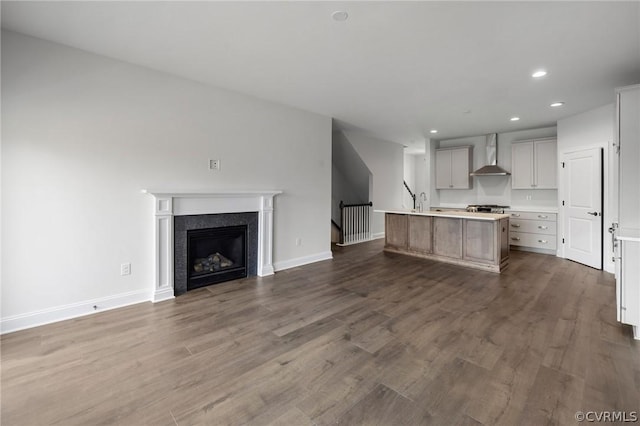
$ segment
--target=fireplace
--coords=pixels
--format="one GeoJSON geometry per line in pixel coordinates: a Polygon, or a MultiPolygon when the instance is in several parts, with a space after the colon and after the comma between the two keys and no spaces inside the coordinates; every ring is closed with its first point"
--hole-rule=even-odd
{"type": "Polygon", "coordinates": [[[155,303],[170,299],[187,291],[187,230],[232,226],[247,225],[247,275],[268,276],[274,273],[272,261],[273,245],[273,229],[274,197],[283,192],[276,190],[241,191],[189,192],[143,190],[142,192],[154,197],[155,244],[154,257],[154,283],[150,299],[155,303]]]}
{"type": "Polygon", "coordinates": [[[174,216],[174,295],[178,296],[196,288],[249,276],[257,275],[258,239],[258,212],[245,212],[241,213],[227,213],[174,216]]]}
{"type": "Polygon", "coordinates": [[[247,277],[247,225],[191,230],[187,231],[187,291],[217,283],[247,277]]]}

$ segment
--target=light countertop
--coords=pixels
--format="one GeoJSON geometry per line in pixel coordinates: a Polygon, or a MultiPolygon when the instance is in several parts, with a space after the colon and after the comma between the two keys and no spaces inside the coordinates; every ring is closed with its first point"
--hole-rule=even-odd
{"type": "Polygon", "coordinates": [[[524,206],[512,206],[507,209],[504,210],[507,211],[512,211],[529,212],[552,213],[558,213],[558,208],[552,207],[546,207],[524,206]]]}
{"type": "MultiPolygon", "coordinates": [[[[506,211],[534,212],[547,213],[558,213],[558,207],[542,206],[538,207],[534,206],[510,206],[504,209],[506,211]]],[[[444,205],[432,206],[429,208],[433,209],[455,209],[466,210],[467,205],[443,204],[444,205]]]]}
{"type": "Polygon", "coordinates": [[[640,242],[640,230],[636,229],[620,228],[616,233],[616,239],[618,240],[627,241],[631,241],[640,242]]]}
{"type": "Polygon", "coordinates": [[[421,216],[443,217],[452,218],[484,220],[494,221],[511,217],[507,214],[485,213],[480,213],[461,211],[440,211],[426,210],[422,212],[399,209],[397,210],[374,210],[375,212],[386,213],[403,214],[421,216]]]}

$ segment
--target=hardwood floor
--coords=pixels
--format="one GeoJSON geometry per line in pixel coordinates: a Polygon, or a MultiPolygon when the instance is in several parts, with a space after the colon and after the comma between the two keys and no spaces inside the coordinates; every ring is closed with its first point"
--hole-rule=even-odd
{"type": "Polygon", "coordinates": [[[168,302],[142,304],[1,336],[2,425],[190,425],[194,424],[315,425],[460,425],[575,424],[575,411],[640,411],[640,342],[633,341],[630,329],[615,322],[615,285],[611,275],[551,256],[512,251],[510,265],[501,275],[382,252],[382,240],[333,250],[335,259],[281,272],[269,278],[251,278],[198,289],[168,302]]]}

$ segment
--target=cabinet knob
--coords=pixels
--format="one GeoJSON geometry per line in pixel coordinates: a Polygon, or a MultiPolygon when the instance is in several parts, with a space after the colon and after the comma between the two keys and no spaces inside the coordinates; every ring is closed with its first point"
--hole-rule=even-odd
{"type": "Polygon", "coordinates": [[[520,214],[512,213],[512,216],[515,217],[520,217],[520,214]]]}
{"type": "Polygon", "coordinates": [[[517,228],[521,227],[521,225],[519,224],[511,224],[512,227],[517,228]]]}
{"type": "Polygon", "coordinates": [[[518,241],[520,241],[520,238],[518,237],[511,237],[511,240],[518,241]]]}
{"type": "Polygon", "coordinates": [[[539,229],[545,230],[549,228],[546,226],[540,226],[542,225],[538,226],[538,230],[539,229]]]}
{"type": "Polygon", "coordinates": [[[549,241],[546,240],[538,240],[539,243],[545,244],[549,241]]]}
{"type": "Polygon", "coordinates": [[[538,215],[538,219],[539,218],[545,219],[549,217],[546,215],[538,215]]]}

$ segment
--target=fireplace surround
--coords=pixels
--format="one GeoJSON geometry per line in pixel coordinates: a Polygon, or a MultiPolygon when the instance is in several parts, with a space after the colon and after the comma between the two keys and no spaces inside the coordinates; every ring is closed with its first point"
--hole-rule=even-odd
{"type": "Polygon", "coordinates": [[[174,288],[175,281],[174,266],[174,219],[181,216],[204,215],[213,215],[223,213],[243,213],[252,212],[257,213],[257,235],[255,271],[255,275],[260,276],[273,275],[273,231],[274,197],[283,192],[275,190],[240,191],[186,192],[144,190],[154,197],[155,245],[155,268],[153,292],[151,298],[153,302],[158,302],[175,297],[174,288]]]}
{"type": "Polygon", "coordinates": [[[174,216],[174,295],[177,296],[195,288],[252,275],[256,275],[257,250],[258,242],[258,212],[246,212],[242,213],[225,213],[198,215],[174,216]],[[231,261],[231,265],[225,266],[225,260],[231,261]]]}

